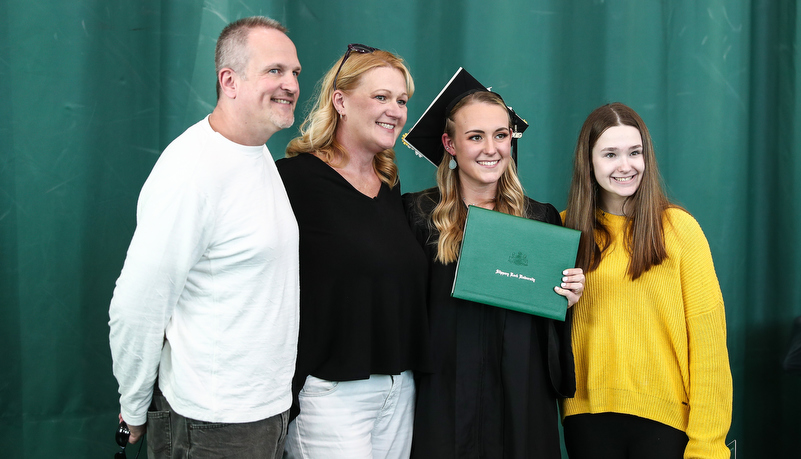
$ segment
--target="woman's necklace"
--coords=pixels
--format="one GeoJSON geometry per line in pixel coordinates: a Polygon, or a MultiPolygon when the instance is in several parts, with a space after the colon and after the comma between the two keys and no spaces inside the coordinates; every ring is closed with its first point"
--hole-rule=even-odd
{"type": "Polygon", "coordinates": [[[493,210],[495,206],[496,199],[494,198],[488,200],[482,201],[470,202],[465,198],[463,198],[463,201],[466,206],[470,206],[471,205],[488,209],[493,210]]]}

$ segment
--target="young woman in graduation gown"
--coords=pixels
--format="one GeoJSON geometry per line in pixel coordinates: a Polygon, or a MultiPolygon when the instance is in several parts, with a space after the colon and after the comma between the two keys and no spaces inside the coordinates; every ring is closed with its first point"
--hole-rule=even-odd
{"type": "MultiPolygon", "coordinates": [[[[433,373],[417,374],[417,397],[412,453],[414,458],[561,458],[556,398],[572,396],[575,386],[570,330],[571,314],[562,322],[450,297],[468,204],[558,225],[562,224],[558,212],[552,205],[540,203],[525,196],[510,157],[512,132],[510,113],[499,95],[483,90],[458,95],[445,109],[428,111],[421,122],[440,123],[444,128],[440,145],[420,146],[438,167],[436,188],[404,195],[407,217],[429,260],[430,276],[428,310],[432,339],[433,373]]],[[[582,294],[584,277],[581,269],[565,269],[562,285],[554,289],[574,304],[582,294]]]]}

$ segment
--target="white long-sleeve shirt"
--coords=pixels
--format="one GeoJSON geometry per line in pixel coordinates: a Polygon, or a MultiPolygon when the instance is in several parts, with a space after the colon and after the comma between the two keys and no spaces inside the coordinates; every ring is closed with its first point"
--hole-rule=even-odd
{"type": "Polygon", "coordinates": [[[137,226],[110,305],[110,340],[114,374],[120,386],[121,414],[130,425],[144,425],[157,374],[160,388],[175,412],[189,418],[213,422],[253,422],[286,411],[291,403],[291,381],[295,365],[299,317],[298,227],[285,191],[267,146],[250,147],[233,143],[211,129],[208,117],[188,129],[165,149],[144,185],[138,201],[137,226]]]}

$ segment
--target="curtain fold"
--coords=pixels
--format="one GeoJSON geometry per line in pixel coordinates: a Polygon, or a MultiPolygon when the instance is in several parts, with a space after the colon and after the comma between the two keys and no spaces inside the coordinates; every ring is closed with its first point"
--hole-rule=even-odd
{"type": "MultiPolygon", "coordinates": [[[[7,457],[107,457],[118,449],[113,440],[119,403],[108,346],[108,305],[134,229],[136,202],[140,188],[161,151],[184,130],[210,112],[215,105],[214,46],[220,30],[233,19],[256,14],[270,15],[288,26],[303,67],[295,127],[277,133],[267,145],[278,159],[305,115],[319,79],[353,41],[396,52],[408,62],[418,88],[409,103],[408,130],[459,65],[499,93],[531,126],[519,143],[520,177],[530,197],[564,208],[572,165],[572,152],[581,123],[594,107],[617,100],[637,109],[652,131],[662,174],[671,197],[698,218],[709,240],[726,304],[729,349],[735,387],[734,419],[729,436],[744,457],[793,457],[801,430],[801,377],[784,374],[781,367],[794,317],[801,315],[799,239],[801,228],[801,125],[799,5],[796,0],[630,2],[621,0],[564,2],[559,0],[439,1],[412,0],[391,5],[362,0],[331,2],[320,0],[170,0],[38,2],[11,0],[0,3],[0,339],[3,350],[0,384],[0,441],[7,457]]],[[[435,169],[398,142],[396,152],[404,192],[433,186],[435,169]]]]}

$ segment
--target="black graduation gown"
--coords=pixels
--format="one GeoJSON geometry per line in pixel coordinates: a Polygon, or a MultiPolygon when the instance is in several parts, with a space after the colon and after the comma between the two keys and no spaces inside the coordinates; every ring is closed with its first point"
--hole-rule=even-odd
{"type": "MultiPolygon", "coordinates": [[[[430,215],[440,198],[439,190],[434,188],[420,192],[403,195],[409,223],[429,258],[430,272],[428,307],[434,373],[416,375],[417,397],[412,454],[412,458],[561,458],[556,398],[574,396],[575,378],[570,330],[572,315],[569,310],[565,323],[450,297],[456,263],[445,265],[434,261],[438,234],[430,223],[430,215]]],[[[528,218],[561,225],[559,214],[552,205],[539,203],[528,198],[528,218]]]]}

